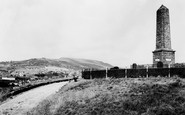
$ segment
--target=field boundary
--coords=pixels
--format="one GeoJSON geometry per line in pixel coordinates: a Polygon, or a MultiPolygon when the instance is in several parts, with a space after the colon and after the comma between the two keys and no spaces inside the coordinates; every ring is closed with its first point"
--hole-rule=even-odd
{"type": "Polygon", "coordinates": [[[115,78],[132,78],[147,77],[151,76],[156,77],[160,76],[161,77],[168,77],[177,76],[181,78],[185,78],[185,68],[145,68],[141,69],[114,69],[98,70],[90,70],[92,69],[88,70],[82,71],[82,78],[86,79],[103,78],[108,78],[106,77],[115,78]]]}

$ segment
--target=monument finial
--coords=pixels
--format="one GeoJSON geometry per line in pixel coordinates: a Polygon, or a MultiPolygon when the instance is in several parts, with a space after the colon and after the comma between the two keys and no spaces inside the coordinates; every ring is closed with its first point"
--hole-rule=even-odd
{"type": "Polygon", "coordinates": [[[167,7],[162,4],[159,9],[169,9],[167,7]]]}

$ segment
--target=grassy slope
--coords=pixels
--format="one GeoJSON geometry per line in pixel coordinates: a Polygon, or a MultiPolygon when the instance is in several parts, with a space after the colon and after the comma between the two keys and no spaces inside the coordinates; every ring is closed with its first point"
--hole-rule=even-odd
{"type": "Polygon", "coordinates": [[[38,115],[42,114],[47,115],[72,115],[74,114],[83,115],[132,115],[185,115],[185,80],[177,78],[149,78],[127,79],[121,78],[123,79],[107,79],[109,80],[103,79],[87,80],[82,80],[76,83],[72,82],[67,85],[60,90],[57,94],[53,95],[46,100],[39,104],[39,105],[27,114],[31,115],[38,115]]]}
{"type": "Polygon", "coordinates": [[[1,105],[1,101],[4,100],[4,96],[9,94],[12,89],[12,87],[0,87],[0,103],[1,105]]]}

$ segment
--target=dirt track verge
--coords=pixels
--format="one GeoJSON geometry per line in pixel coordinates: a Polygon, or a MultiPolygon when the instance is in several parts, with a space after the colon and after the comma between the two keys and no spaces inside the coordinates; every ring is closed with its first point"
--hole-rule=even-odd
{"type": "Polygon", "coordinates": [[[52,95],[59,91],[59,89],[68,83],[69,82],[66,81],[62,82],[54,83],[46,85],[32,89],[28,91],[22,93],[18,95],[12,97],[14,98],[10,99],[9,99],[2,104],[0,106],[0,115],[25,115],[26,113],[27,112],[34,107],[35,107],[42,101],[47,98],[47,97],[52,95]]]}
{"type": "Polygon", "coordinates": [[[39,83],[33,84],[29,84],[23,87],[17,88],[19,89],[14,90],[7,94],[3,96],[0,100],[0,105],[5,101],[7,101],[5,100],[11,97],[19,94],[32,89],[42,86],[54,83],[66,81],[72,80],[74,78],[61,78],[63,79],[58,79],[50,81],[47,81],[39,83]]]}

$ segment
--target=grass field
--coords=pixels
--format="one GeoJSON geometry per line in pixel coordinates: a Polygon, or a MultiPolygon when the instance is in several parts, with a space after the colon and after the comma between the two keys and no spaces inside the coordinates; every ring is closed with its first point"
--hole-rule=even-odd
{"type": "Polygon", "coordinates": [[[126,79],[125,77],[120,79],[103,79],[85,80],[81,80],[77,82],[72,82],[63,87],[58,93],[49,97],[44,101],[39,104],[36,108],[35,108],[26,114],[30,115],[75,115],[73,114],[80,115],[185,115],[185,80],[178,78],[134,78],[136,79],[130,78],[126,79]]]}

